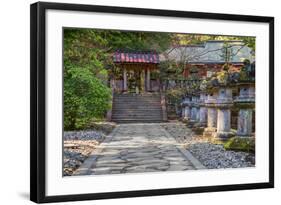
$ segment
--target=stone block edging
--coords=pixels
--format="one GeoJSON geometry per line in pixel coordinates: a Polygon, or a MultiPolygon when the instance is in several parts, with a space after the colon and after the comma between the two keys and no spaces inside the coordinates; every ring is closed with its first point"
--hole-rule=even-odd
{"type": "Polygon", "coordinates": [[[177,148],[186,159],[189,160],[196,170],[203,169],[207,169],[204,165],[191,154],[188,150],[184,148],[180,145],[177,145],[177,143],[175,139],[168,131],[163,128],[163,129],[165,133],[169,138],[174,139],[176,148],[177,148]]]}
{"type": "MultiPolygon", "coordinates": [[[[91,167],[97,159],[98,155],[98,154],[102,152],[103,148],[98,148],[94,150],[90,155],[83,163],[73,174],[72,176],[89,175],[91,174],[91,167]]],[[[108,135],[106,137],[101,143],[100,145],[104,143],[109,143],[113,138],[113,137],[119,128],[119,125],[117,125],[112,132],[108,135]]]]}

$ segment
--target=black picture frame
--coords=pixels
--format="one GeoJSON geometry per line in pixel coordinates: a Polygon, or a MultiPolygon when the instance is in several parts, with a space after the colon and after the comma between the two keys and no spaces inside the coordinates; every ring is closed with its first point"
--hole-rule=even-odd
{"type": "Polygon", "coordinates": [[[210,13],[164,10],[137,8],[103,6],[75,4],[55,3],[39,2],[31,5],[30,10],[30,71],[30,163],[30,200],[39,203],[85,200],[91,200],[115,198],[134,197],[161,195],[180,194],[204,192],[208,192],[253,189],[270,188],[274,188],[274,18],[261,16],[237,15],[210,13]],[[46,167],[45,163],[46,153],[46,129],[45,125],[46,109],[46,82],[45,78],[46,70],[45,65],[46,11],[47,9],[60,10],[93,12],[114,13],[173,17],[201,19],[228,20],[254,22],[261,22],[269,24],[269,106],[269,181],[261,183],[235,184],[216,186],[210,186],[186,188],[176,188],[152,190],[146,190],[99,193],[80,194],[52,196],[46,196],[46,192],[45,188],[46,182],[46,167]]]}

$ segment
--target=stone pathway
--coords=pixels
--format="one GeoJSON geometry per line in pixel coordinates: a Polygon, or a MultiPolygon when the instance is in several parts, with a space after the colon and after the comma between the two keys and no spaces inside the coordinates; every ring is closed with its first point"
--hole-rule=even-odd
{"type": "Polygon", "coordinates": [[[116,127],[112,134],[105,139],[91,155],[81,166],[76,172],[75,175],[95,175],[108,174],[131,173],[136,173],[162,171],[176,171],[191,170],[200,168],[204,168],[187,150],[181,147],[175,140],[161,125],[161,123],[139,123],[137,124],[121,124],[116,127]]]}

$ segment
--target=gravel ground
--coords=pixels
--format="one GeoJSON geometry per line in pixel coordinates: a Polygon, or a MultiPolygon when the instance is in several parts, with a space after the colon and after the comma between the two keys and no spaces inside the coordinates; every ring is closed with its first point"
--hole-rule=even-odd
{"type": "Polygon", "coordinates": [[[107,123],[105,125],[106,130],[105,128],[104,130],[100,129],[99,131],[92,129],[93,130],[77,131],[68,131],[64,132],[64,176],[68,176],[72,175],[75,170],[82,164],[93,151],[96,147],[99,144],[103,141],[106,135],[106,134],[110,133],[110,128],[112,131],[115,126],[115,125],[107,123]]]}
{"type": "Polygon", "coordinates": [[[165,123],[163,123],[162,126],[163,127],[175,138],[177,142],[185,145],[186,146],[190,145],[191,144],[203,142],[209,142],[209,138],[199,137],[194,134],[191,129],[187,127],[184,123],[175,121],[177,122],[165,123]]]}
{"type": "Polygon", "coordinates": [[[225,150],[223,146],[224,145],[216,145],[209,143],[196,143],[198,144],[193,144],[189,145],[188,150],[205,166],[210,169],[223,168],[232,168],[249,167],[253,167],[255,164],[255,159],[254,154],[250,154],[245,152],[240,152],[225,150]]]}
{"type": "Polygon", "coordinates": [[[188,128],[183,123],[179,122],[174,122],[172,123],[166,123],[162,125],[171,135],[175,137],[176,141],[184,145],[203,165],[210,169],[223,168],[232,168],[247,167],[251,167],[255,166],[255,155],[250,153],[225,150],[223,145],[217,145],[210,142],[209,138],[205,138],[202,136],[197,136],[188,128]]]}

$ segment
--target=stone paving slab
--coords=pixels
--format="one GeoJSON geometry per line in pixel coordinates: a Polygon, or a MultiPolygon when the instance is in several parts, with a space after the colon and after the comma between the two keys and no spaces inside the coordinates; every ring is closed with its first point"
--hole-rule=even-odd
{"type": "Polygon", "coordinates": [[[75,175],[94,175],[109,174],[132,173],[168,171],[178,171],[200,169],[204,168],[192,155],[178,144],[175,140],[161,125],[161,123],[138,123],[134,124],[119,124],[111,134],[98,147],[76,172],[75,175]]]}

